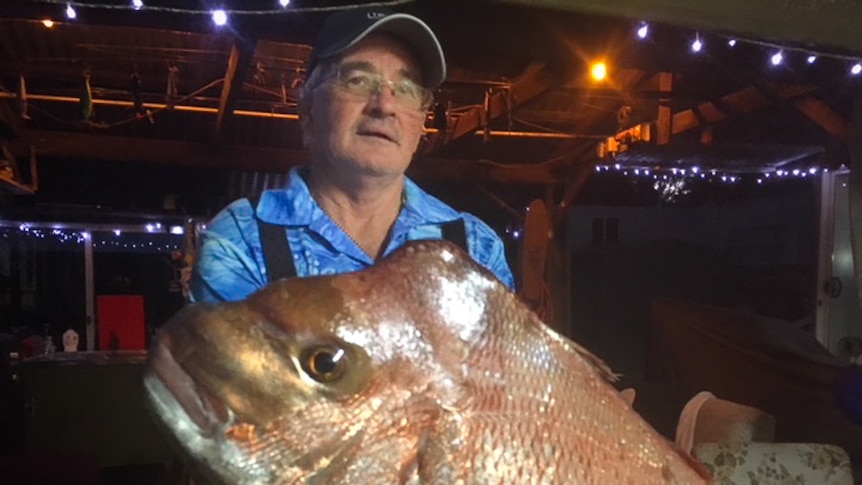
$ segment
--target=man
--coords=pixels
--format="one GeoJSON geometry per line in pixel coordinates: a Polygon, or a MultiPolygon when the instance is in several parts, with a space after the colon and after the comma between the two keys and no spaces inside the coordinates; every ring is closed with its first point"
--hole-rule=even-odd
{"type": "Polygon", "coordinates": [[[503,243],[493,230],[473,215],[457,211],[423,191],[404,175],[423,135],[426,112],[432,100],[431,90],[442,83],[446,75],[445,60],[438,41],[428,26],[416,17],[380,9],[352,9],[333,15],[326,22],[313,47],[305,83],[301,89],[299,105],[304,141],[310,152],[310,165],[292,170],[286,188],[266,191],[255,202],[243,198],[229,205],[210,222],[202,238],[191,280],[191,298],[195,301],[240,300],[279,277],[342,273],[367,268],[409,240],[448,238],[464,246],[475,260],[489,269],[508,286],[513,287],[512,274],[506,262],[503,243]]]}

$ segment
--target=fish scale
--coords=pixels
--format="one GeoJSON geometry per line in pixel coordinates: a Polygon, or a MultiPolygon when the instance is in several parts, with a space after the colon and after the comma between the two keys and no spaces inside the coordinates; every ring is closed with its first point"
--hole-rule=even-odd
{"type": "Polygon", "coordinates": [[[598,358],[544,325],[514,294],[454,245],[440,240],[409,243],[375,266],[357,273],[278,281],[241,302],[188,306],[157,332],[143,380],[155,415],[190,467],[208,482],[229,484],[408,484],[412,485],[473,484],[697,484],[710,482],[704,468],[683,455],[633,411],[610,384],[613,374],[598,358]]]}

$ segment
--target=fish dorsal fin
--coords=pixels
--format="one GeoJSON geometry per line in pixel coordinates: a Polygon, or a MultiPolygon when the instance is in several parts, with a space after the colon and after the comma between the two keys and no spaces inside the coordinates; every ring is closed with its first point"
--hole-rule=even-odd
{"type": "Polygon", "coordinates": [[[627,388],[620,391],[619,394],[622,399],[627,402],[630,407],[632,407],[636,396],[636,390],[633,388],[627,388]]]}
{"type": "Polygon", "coordinates": [[[618,381],[621,375],[613,372],[611,368],[601,359],[585,348],[573,341],[569,340],[567,342],[577,354],[581,357],[603,378],[612,383],[618,381]]]}
{"type": "Polygon", "coordinates": [[[601,376],[605,380],[611,383],[618,381],[621,375],[613,372],[611,368],[600,358],[576,342],[558,333],[553,329],[547,325],[536,315],[532,313],[529,325],[533,326],[549,340],[559,347],[564,352],[569,351],[584,360],[586,364],[601,376]]]}

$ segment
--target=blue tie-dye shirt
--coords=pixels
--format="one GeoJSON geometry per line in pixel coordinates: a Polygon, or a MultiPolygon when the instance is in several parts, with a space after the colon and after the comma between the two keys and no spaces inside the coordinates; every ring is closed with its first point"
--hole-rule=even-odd
{"type": "MultiPolygon", "coordinates": [[[[268,280],[255,211],[248,199],[240,199],[230,204],[210,221],[202,235],[190,283],[192,301],[233,301],[242,299],[265,286],[268,280]]],[[[359,271],[374,264],[374,260],[353,242],[314,201],[304,179],[304,169],[294,168],[290,174],[287,186],[282,189],[265,191],[258,200],[257,213],[264,222],[285,226],[298,277],[359,271]]],[[[464,220],[469,254],[478,262],[490,270],[508,287],[513,288],[513,277],[506,260],[503,242],[489,226],[471,214],[457,211],[428,194],[407,178],[404,190],[404,204],[392,228],[384,256],[410,240],[442,239],[442,224],[460,219],[464,220]]]]}

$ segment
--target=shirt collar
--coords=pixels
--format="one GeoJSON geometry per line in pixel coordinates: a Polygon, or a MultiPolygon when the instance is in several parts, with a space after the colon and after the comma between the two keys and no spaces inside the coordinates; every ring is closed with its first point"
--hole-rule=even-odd
{"type": "Polygon", "coordinates": [[[405,178],[405,191],[404,204],[401,212],[399,215],[399,220],[403,219],[408,225],[427,224],[439,224],[455,220],[460,217],[459,213],[438,199],[430,195],[408,178],[405,178]]]}
{"type": "Polygon", "coordinates": [[[308,225],[325,214],[312,197],[305,179],[308,167],[293,167],[290,171],[287,184],[284,188],[264,191],[261,195],[257,210],[257,214],[260,219],[266,222],[279,225],[297,226],[308,225]]]}
{"type": "MultiPolygon", "coordinates": [[[[305,179],[308,173],[308,167],[293,167],[290,171],[287,184],[284,188],[264,191],[261,195],[257,210],[258,217],[267,223],[290,226],[310,226],[317,220],[328,217],[312,197],[305,179]]],[[[439,224],[458,219],[459,213],[438,199],[425,192],[409,178],[405,178],[403,202],[403,206],[395,224],[411,226],[422,224],[439,224]]]]}

